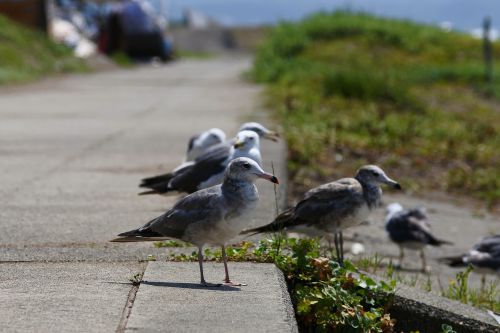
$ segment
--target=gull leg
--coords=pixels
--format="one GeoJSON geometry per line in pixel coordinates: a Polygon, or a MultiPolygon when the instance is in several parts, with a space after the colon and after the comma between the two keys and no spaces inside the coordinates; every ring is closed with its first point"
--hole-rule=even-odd
{"type": "Polygon", "coordinates": [[[426,262],[425,253],[423,247],[420,252],[420,255],[422,263],[422,272],[425,273],[429,270],[428,269],[426,262]]]}
{"type": "Polygon", "coordinates": [[[399,255],[398,268],[400,269],[402,268],[402,264],[404,256],[404,250],[402,246],[400,244],[399,246],[399,250],[400,254],[399,255]]]}
{"type": "MultiPolygon", "coordinates": [[[[334,253],[333,254],[333,249],[331,235],[329,234],[327,234],[326,237],[325,237],[328,243],[328,251],[330,252],[330,256],[333,257],[334,253]]],[[[326,255],[326,250],[325,252],[325,257],[326,255]]]]}
{"type": "Polygon", "coordinates": [[[225,252],[225,248],[224,244],[221,248],[222,250],[222,254],[224,266],[225,274],[224,284],[226,285],[233,286],[247,286],[244,283],[232,282],[229,277],[229,273],[228,269],[226,251],[225,252]]]}
{"type": "Polygon", "coordinates": [[[334,233],[334,242],[336,253],[336,258],[338,263],[341,264],[340,252],[339,248],[339,244],[338,233],[336,233],[338,232],[334,233]]]}
{"type": "Polygon", "coordinates": [[[486,278],[485,274],[482,274],[481,279],[481,283],[480,288],[481,292],[484,292],[486,283],[486,278]]]}
{"type": "Polygon", "coordinates": [[[339,241],[340,245],[339,247],[340,249],[341,264],[342,266],[344,262],[344,258],[343,239],[343,235],[342,231],[339,231],[339,241]]]}
{"type": "Polygon", "coordinates": [[[207,283],[204,278],[203,265],[203,258],[202,249],[200,246],[198,249],[198,257],[200,272],[201,282],[199,283],[203,286],[208,287],[216,287],[221,286],[221,284],[217,284],[207,283]]]}

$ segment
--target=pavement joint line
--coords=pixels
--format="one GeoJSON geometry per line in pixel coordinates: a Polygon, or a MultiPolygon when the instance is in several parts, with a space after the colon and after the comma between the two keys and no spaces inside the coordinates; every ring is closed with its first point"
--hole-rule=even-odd
{"type": "Polygon", "coordinates": [[[131,314],[136,297],[137,293],[142,282],[142,278],[144,275],[147,268],[148,263],[146,262],[142,269],[141,276],[141,280],[136,284],[132,284],[130,291],[129,291],[127,299],[124,307],[122,313],[118,326],[115,332],[117,333],[121,333],[125,332],[127,326],[128,320],[131,314]]]}

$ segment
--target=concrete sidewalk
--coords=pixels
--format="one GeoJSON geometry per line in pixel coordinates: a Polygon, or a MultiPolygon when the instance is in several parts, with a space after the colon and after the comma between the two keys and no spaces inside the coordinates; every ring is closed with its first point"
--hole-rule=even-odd
{"type": "MultiPolygon", "coordinates": [[[[232,136],[241,123],[248,120],[265,120],[259,106],[259,88],[241,81],[241,73],[249,67],[250,59],[233,57],[199,61],[182,61],[158,68],[144,67],[126,71],[112,71],[45,81],[33,85],[0,91],[0,152],[3,158],[0,167],[0,293],[0,310],[2,317],[0,331],[38,332],[43,331],[85,332],[122,331],[127,329],[127,315],[131,314],[130,323],[147,331],[166,325],[180,325],[175,317],[161,317],[161,310],[182,300],[178,296],[197,298],[201,290],[189,289],[161,288],[150,285],[141,285],[138,292],[130,285],[129,278],[144,271],[158,282],[183,281],[180,276],[170,275],[172,264],[162,261],[165,250],[152,248],[152,244],[111,244],[106,242],[118,233],[138,226],[159,215],[174,203],[175,197],[137,197],[138,183],[141,178],[172,169],[182,160],[190,135],[211,127],[219,127],[232,136]],[[158,309],[160,317],[144,321],[151,307],[158,309]],[[144,262],[148,254],[155,254],[160,261],[148,264],[144,262]],[[132,297],[140,307],[130,309],[132,297]]],[[[262,306],[249,308],[247,313],[264,318],[261,327],[273,327],[278,331],[290,331],[295,329],[282,302],[279,275],[267,265],[235,266],[234,270],[241,273],[238,279],[261,282],[237,292],[238,296],[227,298],[224,290],[211,291],[216,297],[203,298],[207,308],[216,309],[222,301],[225,308],[241,306],[244,299],[260,300],[262,306]],[[273,293],[275,297],[260,297],[273,293]]],[[[286,180],[283,143],[262,142],[265,169],[269,171],[273,160],[277,175],[282,181],[286,180]]],[[[259,182],[261,202],[253,223],[262,224],[274,217],[275,205],[273,187],[267,183],[259,182]]],[[[196,279],[198,275],[197,266],[186,263],[191,276],[196,279]]],[[[243,323],[237,329],[247,330],[243,323]]]]}
{"type": "MultiPolygon", "coordinates": [[[[286,285],[281,273],[273,264],[229,263],[230,274],[234,280],[249,285],[240,287],[217,287],[209,288],[199,287],[198,263],[166,263],[150,262],[148,266],[137,294],[126,329],[132,331],[165,332],[289,332],[297,330],[292,306],[290,302],[286,285]]],[[[205,263],[207,281],[218,283],[223,280],[223,263],[205,263]]]]}

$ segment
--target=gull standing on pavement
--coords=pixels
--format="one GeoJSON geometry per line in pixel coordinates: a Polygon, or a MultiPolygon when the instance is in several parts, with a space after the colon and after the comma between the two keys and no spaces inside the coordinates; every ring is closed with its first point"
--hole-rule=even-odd
{"type": "Polygon", "coordinates": [[[249,223],[248,217],[256,208],[259,198],[257,189],[253,182],[258,178],[262,178],[274,183],[278,184],[278,179],[274,176],[263,171],[261,167],[254,161],[248,158],[237,158],[230,163],[226,170],[222,184],[198,191],[179,200],[170,210],[139,228],[121,234],[112,242],[128,242],[153,241],[168,238],[174,238],[195,244],[198,248],[198,257],[200,272],[200,283],[205,286],[211,286],[205,280],[203,272],[203,255],[202,248],[207,244],[221,246],[225,272],[224,283],[230,285],[241,285],[230,281],[225,250],[225,243],[239,234],[249,223]]]}
{"type": "Polygon", "coordinates": [[[387,214],[386,217],[386,225],[385,227],[390,239],[399,246],[400,251],[399,262],[399,266],[401,269],[404,256],[404,248],[420,251],[420,255],[422,264],[422,271],[425,272],[427,268],[424,249],[427,245],[436,246],[440,246],[444,244],[452,244],[451,242],[439,239],[432,235],[430,228],[429,221],[424,208],[405,209],[398,203],[392,203],[386,207],[387,214]]]}
{"type": "Polygon", "coordinates": [[[389,178],[380,167],[373,165],[366,165],[359,169],[354,178],[344,178],[319,186],[308,191],[298,204],[282,213],[270,224],[260,227],[244,231],[244,234],[250,233],[273,232],[285,229],[286,231],[303,233],[312,237],[324,236],[328,239],[333,233],[336,252],[339,263],[343,264],[343,238],[342,231],[346,228],[358,225],[366,220],[371,210],[379,206],[382,194],[379,184],[386,184],[397,189],[401,189],[400,184],[389,178]]]}
{"type": "Polygon", "coordinates": [[[247,157],[262,165],[262,160],[260,150],[259,137],[255,131],[244,131],[238,133],[236,140],[211,147],[207,152],[197,158],[194,162],[168,174],[157,176],[143,180],[140,186],[151,189],[141,193],[141,195],[150,194],[166,194],[170,192],[184,192],[189,193],[221,183],[224,177],[224,172],[229,162],[238,157],[247,157]]]}

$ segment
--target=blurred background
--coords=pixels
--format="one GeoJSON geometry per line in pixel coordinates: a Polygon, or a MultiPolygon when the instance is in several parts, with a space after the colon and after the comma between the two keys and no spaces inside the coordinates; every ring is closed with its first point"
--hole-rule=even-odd
{"type": "Polygon", "coordinates": [[[404,19],[435,25],[447,30],[453,29],[465,32],[478,38],[482,37],[482,22],[486,15],[492,19],[493,25],[490,30],[490,37],[496,40],[499,31],[495,28],[496,19],[500,12],[500,4],[492,0],[471,1],[463,0],[424,0],[417,3],[409,0],[396,1],[392,0],[371,1],[367,0],[352,0],[332,1],[324,0],[302,1],[285,1],[277,0],[267,1],[189,0],[185,1],[175,0],[96,0],[92,1],[72,0],[1,0],[0,5],[0,13],[21,24],[39,29],[47,33],[52,39],[73,49],[77,57],[89,57],[99,52],[107,54],[122,52],[134,58],[158,57],[164,61],[172,57],[177,42],[180,48],[212,49],[219,47],[235,47],[238,41],[245,46],[253,46],[255,41],[248,41],[239,35],[235,40],[231,29],[225,32],[217,31],[226,28],[245,28],[251,32],[257,27],[270,26],[284,20],[297,21],[314,12],[338,10],[369,13],[380,16],[404,19]],[[183,30],[212,30],[210,42],[218,42],[223,45],[214,45],[206,42],[201,44],[187,40],[194,37],[183,30]]]}

